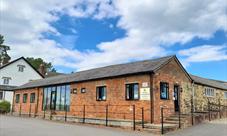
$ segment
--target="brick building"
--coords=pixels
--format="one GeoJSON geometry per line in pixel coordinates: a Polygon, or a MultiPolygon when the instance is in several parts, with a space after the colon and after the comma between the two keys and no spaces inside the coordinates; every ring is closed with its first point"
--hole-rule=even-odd
{"type": "Polygon", "coordinates": [[[163,111],[165,115],[177,114],[180,110],[182,114],[190,113],[191,109],[191,99],[193,95],[192,79],[180,63],[175,55],[161,58],[124,64],[115,65],[99,68],[83,71],[67,75],[62,75],[34,81],[28,83],[21,86],[15,90],[14,101],[14,111],[17,112],[27,113],[31,112],[38,116],[42,116],[46,112],[51,112],[56,118],[67,113],[68,116],[80,118],[84,116],[88,118],[94,118],[102,120],[107,116],[105,114],[108,106],[108,118],[115,120],[129,120],[133,118],[131,113],[135,110],[135,116],[136,120],[141,120],[141,108],[144,108],[144,116],[146,122],[155,123],[160,123],[160,107],[164,107],[168,110],[163,111]],[[86,110],[86,116],[82,113],[86,110]]]}

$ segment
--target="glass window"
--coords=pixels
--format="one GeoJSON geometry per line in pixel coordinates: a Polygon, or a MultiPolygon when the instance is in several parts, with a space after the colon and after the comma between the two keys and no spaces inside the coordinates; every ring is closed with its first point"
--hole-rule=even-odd
{"type": "Polygon", "coordinates": [[[65,107],[67,111],[69,111],[70,103],[70,86],[68,85],[66,85],[66,90],[65,91],[66,99],[65,97],[66,101],[66,107],[65,107]]]}
{"type": "Polygon", "coordinates": [[[86,93],[86,88],[81,88],[81,93],[86,93]]]}
{"type": "Polygon", "coordinates": [[[34,103],[35,101],[35,93],[31,93],[30,96],[30,103],[34,103]]]}
{"type": "Polygon", "coordinates": [[[106,86],[101,86],[96,88],[97,101],[102,101],[106,100],[106,86]]]}
{"type": "Polygon", "coordinates": [[[26,93],[27,94],[23,94],[23,103],[27,103],[27,98],[28,94],[26,93]]]}
{"type": "Polygon", "coordinates": [[[227,92],[224,92],[224,98],[227,99],[227,92]]]}
{"type": "Polygon", "coordinates": [[[65,109],[67,110],[71,109],[69,108],[70,106],[70,85],[65,85],[67,86],[62,86],[52,87],[44,88],[43,99],[43,110],[46,105],[46,109],[49,110],[50,108],[54,110],[60,110],[64,111],[65,109]]]}
{"type": "Polygon", "coordinates": [[[160,85],[160,99],[168,99],[169,97],[169,84],[165,82],[161,82],[160,85]]]}
{"type": "Polygon", "coordinates": [[[205,90],[205,96],[212,97],[214,96],[214,89],[212,88],[206,87],[205,90]]]}
{"type": "Polygon", "coordinates": [[[46,102],[46,109],[50,110],[48,109],[50,109],[51,95],[51,87],[48,87],[47,91],[48,89],[47,93],[46,102]]]}
{"type": "Polygon", "coordinates": [[[126,100],[138,100],[139,98],[139,84],[138,83],[134,83],[132,84],[126,84],[126,100]]]}
{"type": "Polygon", "coordinates": [[[65,88],[66,90],[65,86],[62,86],[61,89],[61,105],[60,110],[65,110],[65,88]]]}
{"type": "Polygon", "coordinates": [[[3,84],[9,84],[9,80],[12,78],[8,77],[4,77],[2,78],[3,80],[3,84]]]}
{"type": "Polygon", "coordinates": [[[55,110],[56,106],[56,87],[52,87],[51,90],[51,95],[50,99],[51,97],[50,102],[50,109],[55,110]]]}
{"type": "Polygon", "coordinates": [[[24,65],[18,65],[18,70],[19,72],[23,72],[25,67],[24,65]]]}
{"type": "Polygon", "coordinates": [[[16,94],[16,98],[15,102],[18,103],[19,103],[20,99],[20,94],[16,94]]]}
{"type": "Polygon", "coordinates": [[[60,110],[61,108],[61,86],[58,86],[57,88],[57,92],[56,105],[56,110],[60,110]]]}
{"type": "Polygon", "coordinates": [[[47,100],[46,96],[47,97],[48,90],[49,89],[45,88],[43,90],[43,110],[47,109],[46,108],[47,102],[46,100],[47,100]]]}

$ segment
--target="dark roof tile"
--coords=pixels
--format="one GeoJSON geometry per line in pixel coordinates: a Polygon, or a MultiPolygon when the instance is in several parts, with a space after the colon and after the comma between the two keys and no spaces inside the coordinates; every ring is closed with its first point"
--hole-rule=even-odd
{"type": "Polygon", "coordinates": [[[227,90],[227,85],[224,81],[220,81],[211,79],[204,78],[193,75],[190,75],[191,77],[194,81],[196,83],[205,85],[217,88],[227,90]]]}
{"type": "Polygon", "coordinates": [[[56,76],[48,78],[32,81],[21,86],[16,89],[21,89],[37,87],[44,86],[60,84],[75,82],[78,82],[91,80],[105,78],[110,77],[114,77],[124,75],[134,74],[139,73],[152,72],[158,69],[163,65],[168,62],[173,58],[175,58],[175,56],[171,55],[173,56],[168,56],[160,58],[149,60],[135,62],[123,64],[114,65],[98,68],[93,69],[74,73],[70,74],[56,76]]]}

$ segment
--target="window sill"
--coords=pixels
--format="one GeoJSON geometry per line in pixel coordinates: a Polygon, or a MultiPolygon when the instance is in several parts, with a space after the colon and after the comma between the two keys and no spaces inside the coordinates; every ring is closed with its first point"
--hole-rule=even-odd
{"type": "Polygon", "coordinates": [[[95,100],[98,101],[107,101],[105,100],[95,100]]]}
{"type": "Polygon", "coordinates": [[[214,98],[216,96],[209,96],[205,95],[205,97],[214,98]]]}
{"type": "Polygon", "coordinates": [[[127,101],[139,101],[139,99],[124,99],[127,101]]]}
{"type": "Polygon", "coordinates": [[[166,99],[160,98],[160,100],[169,100],[171,99],[166,99]]]}

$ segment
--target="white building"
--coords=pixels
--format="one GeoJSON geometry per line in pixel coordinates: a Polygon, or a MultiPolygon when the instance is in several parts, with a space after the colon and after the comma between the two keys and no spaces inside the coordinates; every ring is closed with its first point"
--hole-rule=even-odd
{"type": "Polygon", "coordinates": [[[43,78],[42,74],[41,74],[23,57],[21,57],[4,65],[0,67],[0,101],[5,100],[10,102],[12,106],[13,97],[13,93],[12,89],[16,87],[24,84],[32,80],[42,79],[43,78]]]}

